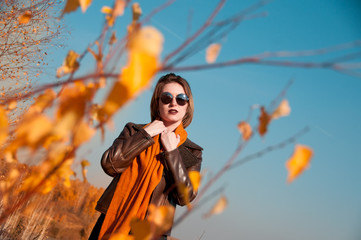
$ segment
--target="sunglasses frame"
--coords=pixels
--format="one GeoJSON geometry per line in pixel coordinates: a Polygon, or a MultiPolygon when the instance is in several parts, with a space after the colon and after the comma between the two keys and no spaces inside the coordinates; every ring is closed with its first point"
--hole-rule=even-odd
{"type": "Polygon", "coordinates": [[[167,92],[162,92],[159,98],[163,104],[168,104],[172,102],[173,100],[173,98],[175,98],[178,105],[182,106],[187,105],[185,104],[189,102],[189,98],[186,94],[182,93],[177,95],[178,96],[173,96],[171,93],[167,92]],[[167,99],[171,99],[169,101],[162,98],[164,95],[170,98],[167,99]]]}

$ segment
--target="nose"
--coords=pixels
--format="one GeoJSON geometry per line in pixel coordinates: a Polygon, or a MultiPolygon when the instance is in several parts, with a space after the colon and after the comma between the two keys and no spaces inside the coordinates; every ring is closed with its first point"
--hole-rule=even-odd
{"type": "Polygon", "coordinates": [[[176,106],[177,104],[176,99],[177,98],[173,97],[171,103],[170,101],[170,106],[176,106]]]}

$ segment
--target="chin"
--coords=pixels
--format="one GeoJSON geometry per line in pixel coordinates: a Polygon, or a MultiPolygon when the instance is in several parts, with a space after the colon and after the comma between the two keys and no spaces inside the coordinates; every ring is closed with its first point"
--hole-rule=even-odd
{"type": "Polygon", "coordinates": [[[162,118],[162,121],[165,123],[169,124],[173,124],[179,122],[183,121],[181,120],[183,119],[175,118],[162,118]]]}

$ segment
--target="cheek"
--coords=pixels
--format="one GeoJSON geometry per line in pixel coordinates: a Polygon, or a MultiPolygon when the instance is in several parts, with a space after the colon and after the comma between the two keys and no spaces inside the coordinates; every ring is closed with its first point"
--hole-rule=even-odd
{"type": "Polygon", "coordinates": [[[188,107],[184,107],[182,110],[183,117],[186,115],[188,107]]]}
{"type": "Polygon", "coordinates": [[[163,116],[166,110],[165,109],[164,105],[160,104],[158,109],[160,116],[163,116]]]}

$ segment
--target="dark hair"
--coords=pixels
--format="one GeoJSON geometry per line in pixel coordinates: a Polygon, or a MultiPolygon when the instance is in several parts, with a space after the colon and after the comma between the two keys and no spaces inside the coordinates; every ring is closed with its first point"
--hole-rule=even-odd
{"type": "Polygon", "coordinates": [[[175,83],[173,82],[180,84],[183,88],[185,92],[185,93],[189,98],[189,100],[187,108],[186,113],[182,121],[184,128],[185,128],[190,125],[191,121],[192,123],[194,108],[194,104],[191,89],[188,83],[185,79],[180,76],[173,73],[169,73],[161,77],[158,81],[155,87],[151,101],[150,106],[151,117],[151,121],[153,121],[157,119],[160,119],[159,108],[159,98],[165,85],[171,83],[175,83]]]}

